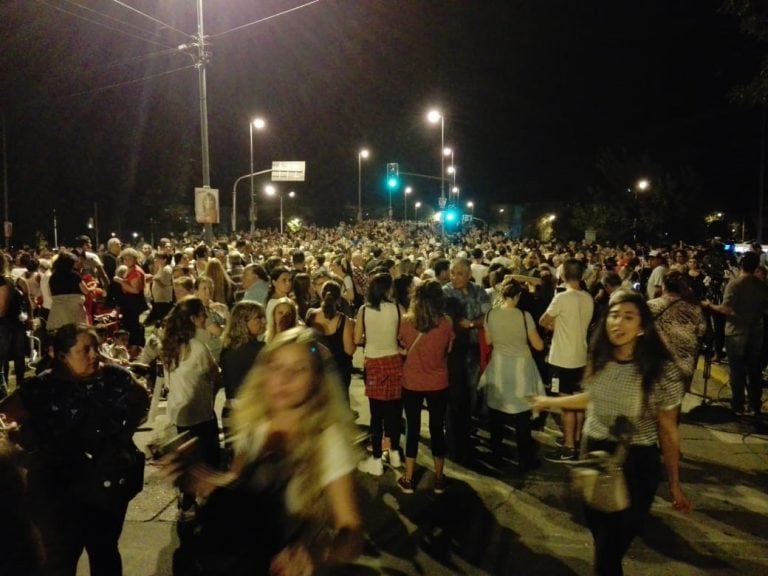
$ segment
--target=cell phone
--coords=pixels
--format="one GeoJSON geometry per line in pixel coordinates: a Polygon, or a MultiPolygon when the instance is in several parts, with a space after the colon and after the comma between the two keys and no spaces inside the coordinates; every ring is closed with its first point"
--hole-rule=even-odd
{"type": "Polygon", "coordinates": [[[193,434],[189,431],[184,431],[169,439],[159,444],[153,445],[147,445],[152,455],[153,459],[159,459],[179,449],[183,445],[194,438],[193,434]]]}

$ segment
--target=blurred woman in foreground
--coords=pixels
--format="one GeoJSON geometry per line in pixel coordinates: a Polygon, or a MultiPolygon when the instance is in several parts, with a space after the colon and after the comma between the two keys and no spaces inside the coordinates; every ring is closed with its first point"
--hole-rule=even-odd
{"type": "Polygon", "coordinates": [[[354,432],[335,371],[323,356],[325,350],[312,329],[297,327],[281,333],[260,353],[256,368],[250,373],[238,395],[233,417],[234,463],[229,473],[218,472],[201,465],[185,466],[182,453],[168,463],[169,474],[208,502],[201,509],[198,537],[187,543],[186,574],[270,574],[286,576],[312,574],[323,565],[347,562],[359,556],[362,541],[361,526],[353,477],[357,456],[352,444],[354,432]]]}

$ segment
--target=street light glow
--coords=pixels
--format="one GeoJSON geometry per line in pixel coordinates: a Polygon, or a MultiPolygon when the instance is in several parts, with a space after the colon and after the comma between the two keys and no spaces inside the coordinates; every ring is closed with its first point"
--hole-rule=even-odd
{"type": "Polygon", "coordinates": [[[263,118],[257,117],[252,120],[252,125],[255,129],[260,130],[264,128],[265,128],[266,124],[265,120],[263,118]]]}
{"type": "Polygon", "coordinates": [[[264,190],[265,190],[265,193],[271,196],[273,196],[276,194],[276,190],[274,186],[270,185],[267,185],[264,190]]]}
{"type": "Polygon", "coordinates": [[[474,203],[472,201],[468,201],[466,204],[466,205],[468,208],[472,208],[474,207],[474,203]]]}
{"type": "Polygon", "coordinates": [[[438,122],[442,119],[442,115],[441,112],[436,109],[431,109],[433,110],[430,110],[427,116],[428,121],[434,124],[438,122]]]}
{"type": "Polygon", "coordinates": [[[455,186],[452,189],[452,193],[457,194],[458,194],[460,190],[459,187],[455,186]]]}
{"type": "Polygon", "coordinates": [[[453,154],[453,150],[449,147],[445,147],[443,151],[444,156],[449,156],[453,154]]]}
{"type": "Polygon", "coordinates": [[[456,170],[456,168],[452,165],[448,167],[447,168],[447,173],[450,174],[454,174],[456,170]]]}
{"type": "Polygon", "coordinates": [[[637,188],[642,191],[646,190],[650,187],[650,183],[648,179],[642,178],[644,179],[640,179],[637,183],[637,188]]]}
{"type": "Polygon", "coordinates": [[[361,149],[359,155],[360,153],[360,157],[365,159],[369,157],[369,150],[367,149],[361,149]]]}

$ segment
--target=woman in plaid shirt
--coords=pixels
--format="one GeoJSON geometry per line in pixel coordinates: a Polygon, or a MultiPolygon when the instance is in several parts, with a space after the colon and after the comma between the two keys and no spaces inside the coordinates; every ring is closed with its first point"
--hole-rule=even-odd
{"type": "Polygon", "coordinates": [[[563,397],[535,397],[533,409],[543,410],[555,408],[586,409],[582,453],[597,450],[614,451],[618,443],[614,427],[618,417],[626,417],[634,426],[627,457],[623,467],[631,502],[629,508],[620,512],[608,513],[585,507],[585,515],[595,543],[595,570],[598,575],[622,575],[622,560],[632,541],[641,530],[655,496],[661,473],[659,447],[661,452],[674,508],[687,513],[691,506],[682,490],[679,479],[679,462],[680,448],[677,424],[677,417],[684,392],[684,383],[680,373],[654,328],[653,317],[641,294],[620,290],[612,293],[607,313],[598,326],[591,342],[585,379],[585,393],[563,397]]]}

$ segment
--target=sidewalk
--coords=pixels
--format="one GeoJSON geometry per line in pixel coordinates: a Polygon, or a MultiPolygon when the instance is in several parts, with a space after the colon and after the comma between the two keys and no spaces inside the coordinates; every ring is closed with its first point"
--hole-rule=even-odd
{"type": "MultiPolygon", "coordinates": [[[[542,468],[521,479],[481,464],[466,469],[449,461],[445,468],[449,482],[445,494],[437,496],[431,490],[433,476],[425,411],[418,461],[420,468],[414,495],[404,495],[396,486],[397,473],[388,468],[380,478],[359,474],[359,495],[369,537],[364,556],[343,574],[451,575],[456,574],[487,575],[515,574],[536,575],[591,574],[592,541],[577,503],[570,494],[566,466],[545,461],[542,468]]],[[[680,471],[684,487],[696,510],[688,516],[673,511],[665,484],[661,484],[644,537],[634,543],[625,563],[626,574],[660,575],[737,574],[768,573],[768,533],[765,528],[768,514],[768,431],[746,420],[712,424],[700,423],[685,415],[680,429],[684,456],[680,471]]],[[[121,544],[126,576],[168,576],[175,543],[175,495],[173,489],[159,481],[155,467],[147,466],[145,490],[131,502],[121,544]]],[[[716,400],[728,396],[727,367],[715,365],[707,387],[708,396],[716,400]]],[[[369,414],[361,380],[352,381],[352,407],[360,413],[359,423],[367,425],[369,414]]],[[[553,445],[557,433],[551,417],[547,429],[536,436],[540,443],[553,445]]],[[[686,413],[701,402],[700,396],[687,395],[683,408],[686,413]]],[[[137,442],[143,446],[152,436],[151,429],[136,433],[137,442]]],[[[692,392],[701,393],[704,385],[699,371],[692,392]]],[[[78,575],[87,576],[86,558],[82,559],[78,575]]],[[[481,451],[488,437],[481,432],[478,440],[481,451]]]]}

